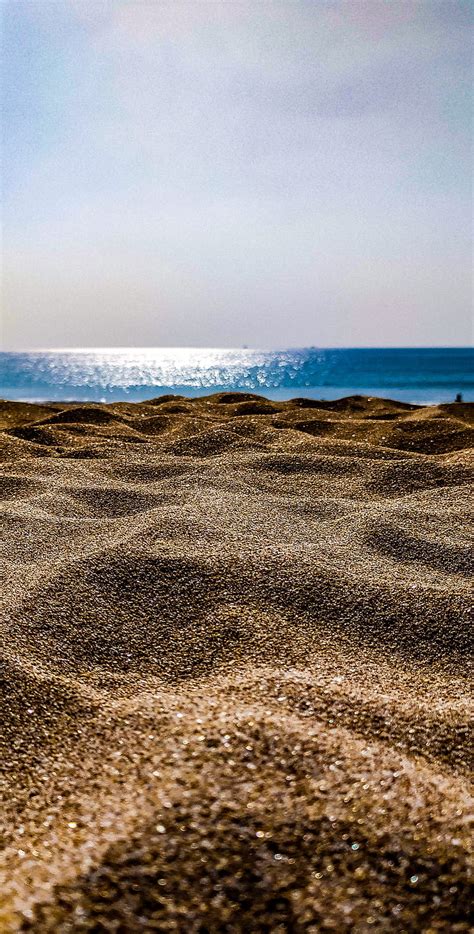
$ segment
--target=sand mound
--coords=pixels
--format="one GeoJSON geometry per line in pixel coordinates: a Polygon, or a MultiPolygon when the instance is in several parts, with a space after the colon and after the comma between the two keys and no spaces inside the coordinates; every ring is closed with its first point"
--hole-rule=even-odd
{"type": "Polygon", "coordinates": [[[472,539],[468,523],[472,497],[474,407],[464,404],[426,408],[359,396],[331,402],[298,399],[276,404],[253,394],[223,393],[199,399],[167,395],[141,404],[37,406],[4,402],[0,410],[2,544],[1,653],[3,702],[1,799],[5,837],[0,878],[0,930],[43,932],[149,931],[204,932],[470,932],[472,715],[471,678],[472,539]]]}
{"type": "Polygon", "coordinates": [[[113,423],[115,421],[120,420],[120,416],[109,410],[104,407],[93,405],[85,405],[83,406],[72,406],[55,414],[43,419],[42,424],[68,424],[77,425],[83,423],[93,425],[100,425],[113,423]]]}

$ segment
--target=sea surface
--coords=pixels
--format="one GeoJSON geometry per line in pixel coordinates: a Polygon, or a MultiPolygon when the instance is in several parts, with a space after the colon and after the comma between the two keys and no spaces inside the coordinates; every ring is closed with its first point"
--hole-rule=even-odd
{"type": "Polygon", "coordinates": [[[327,349],[309,348],[274,351],[262,351],[251,349],[156,348],[114,348],[0,353],[0,398],[27,401],[61,400],[96,401],[142,400],[166,393],[194,396],[223,391],[243,391],[259,393],[272,399],[284,399],[301,396],[328,400],[354,394],[377,396],[424,404],[453,401],[457,393],[461,393],[465,401],[474,401],[474,348],[374,349],[327,349]]]}

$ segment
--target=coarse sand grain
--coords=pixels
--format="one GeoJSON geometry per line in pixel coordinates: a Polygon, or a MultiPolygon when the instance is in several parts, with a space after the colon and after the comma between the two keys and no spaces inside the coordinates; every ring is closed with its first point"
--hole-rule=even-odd
{"type": "Polygon", "coordinates": [[[3,852],[0,863],[0,933],[161,932],[200,934],[223,932],[342,932],[404,934],[472,931],[472,488],[474,453],[474,404],[423,407],[369,397],[274,402],[252,394],[227,393],[196,399],[168,396],[137,404],[0,403],[1,606],[2,718],[1,735],[3,852]]]}

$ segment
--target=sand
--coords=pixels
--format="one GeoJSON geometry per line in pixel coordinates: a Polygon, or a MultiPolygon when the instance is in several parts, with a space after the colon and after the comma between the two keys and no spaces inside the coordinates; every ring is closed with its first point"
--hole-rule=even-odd
{"type": "Polygon", "coordinates": [[[254,395],[224,394],[197,400],[167,396],[141,404],[0,404],[0,440],[2,507],[2,626],[3,708],[2,739],[4,843],[0,883],[0,931],[61,932],[408,932],[470,932],[472,698],[470,686],[472,552],[469,525],[474,439],[474,405],[460,404],[420,407],[358,396],[332,403],[303,400],[275,403],[254,395]]]}

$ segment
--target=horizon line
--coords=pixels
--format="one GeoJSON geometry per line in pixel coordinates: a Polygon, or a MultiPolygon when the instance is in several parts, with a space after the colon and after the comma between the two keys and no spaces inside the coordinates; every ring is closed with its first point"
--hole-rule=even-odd
{"type": "Polygon", "coordinates": [[[0,349],[0,353],[87,353],[91,352],[106,353],[118,353],[126,351],[132,351],[144,353],[152,353],[158,351],[248,351],[258,353],[280,352],[311,350],[321,351],[366,350],[370,351],[385,350],[401,350],[405,351],[430,350],[474,350],[474,344],[404,345],[320,345],[313,344],[309,345],[292,345],[284,347],[254,347],[249,345],[231,346],[179,345],[155,345],[137,346],[133,345],[91,346],[28,347],[0,349]]]}

